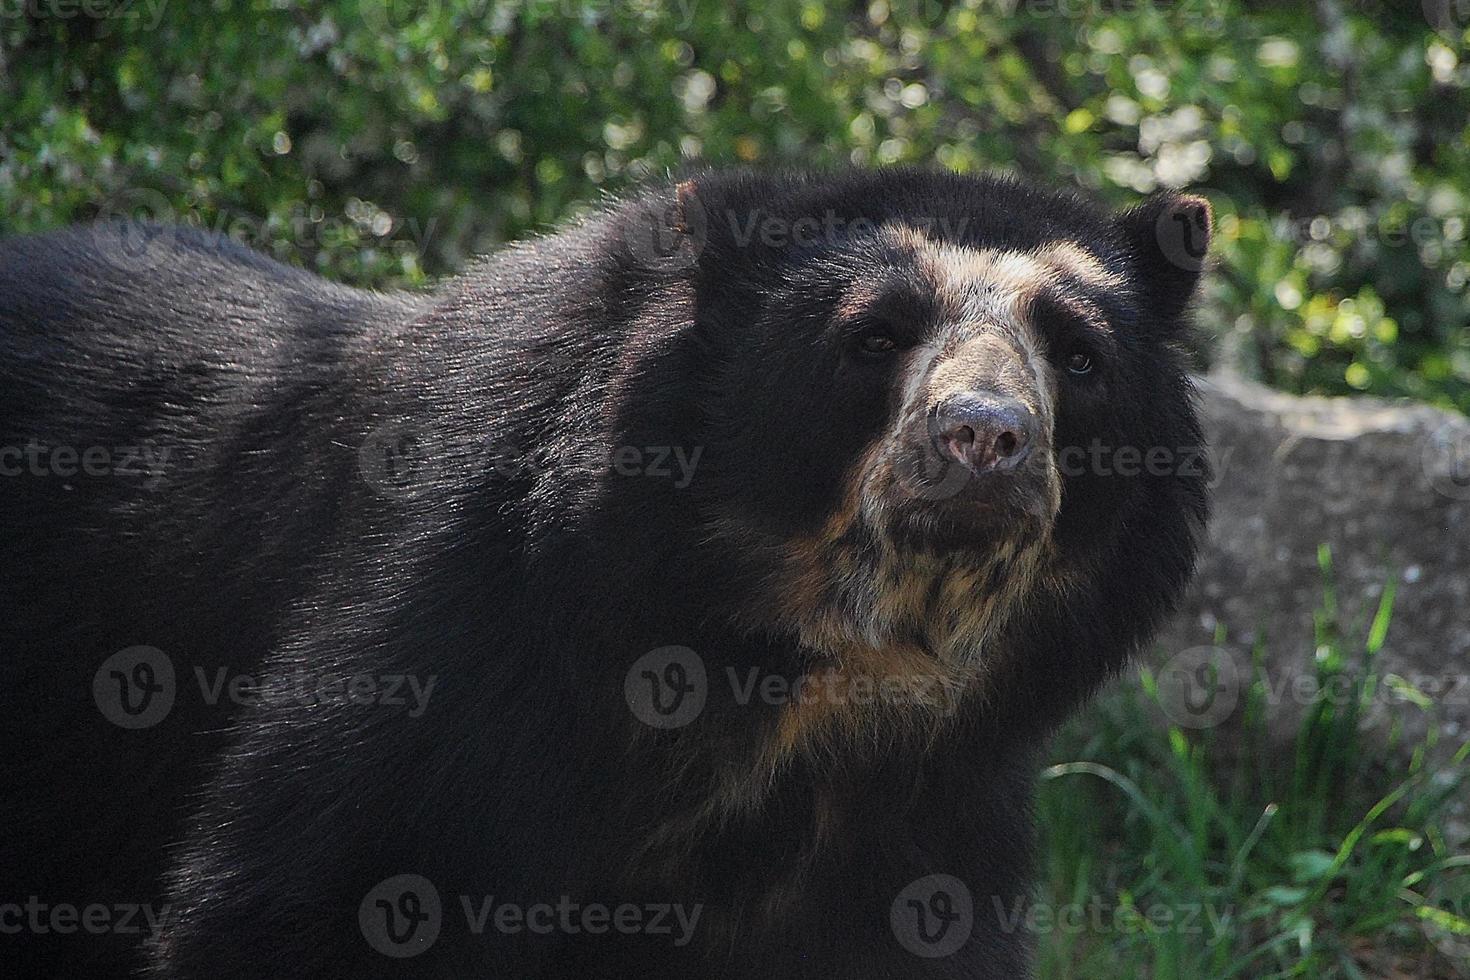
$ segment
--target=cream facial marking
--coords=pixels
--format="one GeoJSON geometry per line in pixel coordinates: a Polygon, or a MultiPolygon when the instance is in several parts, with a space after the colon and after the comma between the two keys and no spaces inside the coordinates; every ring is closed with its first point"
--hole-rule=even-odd
{"type": "Polygon", "coordinates": [[[1045,354],[1045,346],[1026,314],[1033,298],[1045,287],[1059,283],[1076,284],[1093,289],[1111,290],[1125,288],[1122,278],[1108,271],[1092,253],[1072,242],[1052,242],[1033,253],[1010,250],[978,249],[932,241],[920,230],[906,226],[886,226],[879,232],[894,245],[911,252],[927,273],[938,294],[944,326],[908,353],[900,384],[901,396],[890,437],[933,402],[935,393],[968,385],[966,374],[975,370],[974,360],[983,359],[986,352],[974,346],[978,334],[998,335],[1008,342],[1032,376],[1023,388],[1035,390],[1035,400],[1028,399],[1028,407],[1041,418],[1048,433],[1054,420],[1055,371],[1045,354]]]}
{"type": "MultiPolygon", "coordinates": [[[[983,688],[988,671],[986,652],[1035,581],[1048,574],[1051,526],[1060,507],[1060,479],[1050,455],[1058,380],[1032,314],[1036,297],[1053,288],[1072,296],[1126,288],[1095,256],[1077,244],[1058,241],[1032,252],[973,248],[934,241],[918,229],[896,224],[879,229],[878,236],[902,256],[902,263],[933,291],[935,324],[925,324],[925,337],[901,356],[890,424],[854,465],[843,503],[818,534],[788,544],[784,572],[776,583],[775,604],[808,648],[826,658],[826,668],[852,677],[938,672],[960,687],[983,688]],[[894,529],[915,529],[945,517],[924,507],[947,496],[916,498],[906,475],[934,407],[951,394],[990,390],[1021,400],[1040,423],[1035,437],[1034,510],[968,548],[925,550],[894,529]]],[[[822,731],[874,722],[860,713],[838,718],[807,711],[784,716],[780,755],[818,744],[822,731]]],[[[856,283],[837,306],[839,317],[861,316],[881,293],[871,280],[856,283]]]]}
{"type": "MultiPolygon", "coordinates": [[[[1057,380],[1044,344],[1029,317],[1033,298],[1050,285],[1109,287],[1117,282],[1090,253],[1069,243],[1055,243],[1035,253],[978,249],[935,242],[916,229],[900,226],[879,230],[889,243],[907,253],[936,292],[941,325],[903,356],[893,421],[856,469],[850,516],[834,522],[834,529],[864,526],[877,533],[865,547],[877,549],[877,560],[837,562],[832,551],[826,553],[829,586],[844,600],[827,607],[829,634],[841,634],[844,620],[856,641],[882,647],[908,627],[928,636],[935,653],[973,663],[986,634],[1000,621],[1010,598],[1021,591],[1007,587],[994,594],[985,594],[986,568],[966,568],[977,556],[962,560],[941,559],[934,569],[912,554],[891,552],[883,533],[903,493],[898,487],[896,460],[912,446],[906,437],[924,426],[930,409],[951,393],[996,388],[1021,399],[1041,422],[1036,447],[1049,459],[1057,380]],[[960,629],[942,627],[947,605],[966,606],[969,614],[960,629]],[[926,595],[938,597],[940,609],[914,601],[922,581],[926,595]]],[[[1026,542],[992,542],[993,557],[1012,568],[1011,580],[1036,572],[1047,534],[1026,542]]],[[[1053,469],[1038,488],[1043,519],[1047,526],[1060,508],[1060,482],[1053,469]]],[[[828,537],[828,547],[841,547],[842,531],[828,537]]]]}
{"type": "Polygon", "coordinates": [[[1106,268],[1095,255],[1077,243],[1069,242],[1053,242],[1034,253],[1036,260],[1057,270],[1084,287],[1099,292],[1118,293],[1125,292],[1128,287],[1124,277],[1106,268]]]}

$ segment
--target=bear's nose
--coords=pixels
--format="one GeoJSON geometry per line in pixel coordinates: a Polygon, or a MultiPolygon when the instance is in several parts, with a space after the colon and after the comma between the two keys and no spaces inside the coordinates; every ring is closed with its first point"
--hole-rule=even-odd
{"type": "Polygon", "coordinates": [[[939,406],[935,419],[935,435],[939,448],[948,456],[977,474],[1015,469],[1029,454],[1036,418],[1025,405],[1018,400],[998,396],[966,393],[949,397],[939,406]]]}

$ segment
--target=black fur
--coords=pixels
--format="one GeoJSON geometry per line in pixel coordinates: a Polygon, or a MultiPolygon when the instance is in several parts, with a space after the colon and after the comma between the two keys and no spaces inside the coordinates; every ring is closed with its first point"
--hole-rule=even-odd
{"type": "Polygon", "coordinates": [[[987,661],[992,676],[934,739],[887,733],[773,766],[761,802],[659,837],[752,763],[780,708],[734,703],[718,682],[727,667],[798,679],[812,658],[785,629],[751,619],[750,605],[770,588],[769,543],[812,531],[836,508],[855,455],[883,429],[885,379],[853,382],[820,337],[833,297],[870,246],[862,224],[944,218],[930,233],[962,244],[1029,250],[1054,239],[1081,242],[1132,287],[1100,298],[1118,343],[1105,375],[1060,395],[1055,446],[1199,447],[1177,320],[1198,274],[1161,260],[1153,215],[1170,197],[1123,221],[1074,198],[1006,181],[897,170],[819,177],[708,173],[604,209],[564,232],[499,252],[427,296],[385,296],[339,287],[200,232],[104,225],[0,243],[0,447],[43,447],[42,471],[0,475],[0,607],[8,612],[1,692],[7,763],[1,901],[169,907],[158,935],[0,935],[45,972],[150,969],[159,977],[421,976],[780,977],[1025,977],[1028,942],[998,915],[1027,893],[1032,769],[1043,737],[1146,638],[1187,579],[1204,510],[1204,472],[1068,476],[1053,537],[1076,581],[1071,591],[1038,588],[987,661]],[[653,935],[468,931],[459,896],[499,903],[703,903],[688,944],[653,935]],[[711,677],[709,704],[691,725],[663,732],[643,726],[624,701],[624,678],[637,658],[669,644],[697,650],[711,677]],[[107,721],[93,699],[94,673],[115,652],[140,643],[166,652],[177,676],[175,706],[156,726],[128,731],[107,721]],[[899,943],[888,917],[902,888],[930,873],[959,877],[974,895],[973,935],[946,957],[920,958],[899,943]],[[444,905],[439,938],[414,958],[392,959],[371,948],[359,926],[359,906],[380,881],[403,872],[424,876],[444,905]],[[426,708],[269,696],[300,676],[434,679],[426,708]],[[818,244],[740,239],[749,218],[838,217],[818,244]],[[266,696],[248,704],[203,696],[220,671],[265,679],[266,696]],[[108,473],[63,475],[53,448],[106,449],[108,473]],[[645,472],[663,446],[701,452],[691,480],[645,472]],[[143,476],[117,472],[126,447],[151,447],[155,466],[143,476]],[[668,231],[688,255],[652,253],[649,229],[668,231]],[[641,453],[633,467],[591,466],[622,446],[641,453]],[[747,538],[720,530],[731,519],[755,530],[747,538]]]}

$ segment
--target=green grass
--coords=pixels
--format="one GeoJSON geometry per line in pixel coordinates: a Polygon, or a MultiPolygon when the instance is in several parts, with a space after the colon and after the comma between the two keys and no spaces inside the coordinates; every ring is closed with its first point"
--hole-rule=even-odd
{"type": "Polygon", "coordinates": [[[1292,741],[1267,738],[1264,710],[1268,688],[1258,649],[1255,672],[1233,718],[1219,728],[1194,731],[1168,726],[1159,707],[1158,681],[1147,669],[1067,725],[1052,749],[1057,763],[1044,773],[1040,802],[1046,861],[1039,898],[1038,975],[1053,980],[1112,978],[1429,978],[1470,977],[1470,853],[1446,841],[1447,803],[1464,797],[1469,746],[1440,745],[1432,702],[1375,664],[1391,623],[1394,592],[1388,586],[1373,622],[1352,628],[1340,623],[1328,554],[1323,550],[1324,600],[1314,619],[1317,690],[1292,741]],[[1390,750],[1361,731],[1365,706],[1387,696],[1397,701],[1395,712],[1426,712],[1430,732],[1422,741],[1390,750]]]}

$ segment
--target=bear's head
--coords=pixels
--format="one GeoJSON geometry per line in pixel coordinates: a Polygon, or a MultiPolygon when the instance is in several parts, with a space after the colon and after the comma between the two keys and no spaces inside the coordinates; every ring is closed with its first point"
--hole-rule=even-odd
{"type": "Polygon", "coordinates": [[[683,396],[658,406],[702,452],[691,492],[703,542],[721,542],[754,573],[738,617],[753,630],[793,635],[816,662],[866,676],[941,670],[963,685],[1005,670],[997,656],[1032,657],[1031,669],[1066,670],[1065,656],[1018,647],[1093,642],[1107,649],[1068,681],[1085,687],[1121,659],[1181,589],[1192,567],[1208,477],[1183,352],[1184,314],[1202,267],[1212,219],[1204,199],[1164,192],[1119,215],[1011,180],[906,169],[832,176],[705,175],[673,185],[626,212],[618,233],[645,246],[628,250],[626,269],[646,280],[636,294],[662,296],[659,316],[681,324],[679,343],[654,342],[660,357],[678,347],[683,396]],[[650,259],[650,224],[662,248],[650,259]]]}

